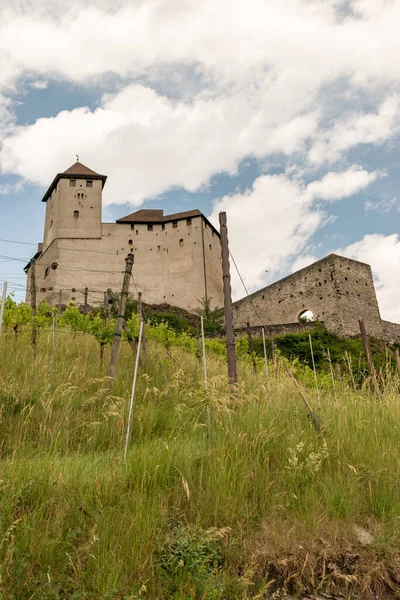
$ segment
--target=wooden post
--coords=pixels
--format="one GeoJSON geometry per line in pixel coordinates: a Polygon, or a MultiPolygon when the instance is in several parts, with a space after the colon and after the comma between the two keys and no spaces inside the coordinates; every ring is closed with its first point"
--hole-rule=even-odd
{"type": "Polygon", "coordinates": [[[145,363],[146,359],[146,351],[147,347],[146,340],[146,331],[145,322],[143,316],[142,296],[142,292],[138,292],[138,305],[137,303],[139,319],[140,323],[144,322],[143,323],[142,344],[142,349],[143,363],[145,363]]]}
{"type": "MultiPolygon", "coordinates": [[[[201,314],[200,320],[201,318],[201,331],[202,343],[203,365],[204,382],[206,393],[207,394],[208,383],[207,378],[207,369],[206,352],[205,345],[204,322],[204,318],[201,314]]],[[[207,396],[207,405],[206,409],[207,419],[207,436],[209,443],[209,451],[210,449],[210,433],[211,425],[210,414],[209,401],[207,396]]]]}
{"type": "Polygon", "coordinates": [[[103,306],[104,312],[104,317],[106,320],[107,316],[107,307],[108,303],[107,298],[107,292],[104,292],[103,306]]]}
{"type": "Polygon", "coordinates": [[[36,311],[36,263],[35,259],[31,259],[31,304],[33,321],[32,324],[32,344],[34,348],[36,348],[37,338],[37,334],[36,311]]]}
{"type": "Polygon", "coordinates": [[[273,363],[274,371],[274,378],[277,379],[279,374],[278,371],[277,359],[275,349],[275,344],[274,339],[271,335],[270,339],[271,347],[271,351],[273,363]]]}
{"type": "Polygon", "coordinates": [[[0,335],[1,335],[3,320],[4,315],[5,305],[7,294],[7,282],[4,282],[3,285],[2,301],[1,305],[0,314],[0,335]]]}
{"type": "Polygon", "coordinates": [[[336,407],[337,405],[337,398],[335,382],[332,364],[331,359],[329,346],[327,349],[327,353],[330,369],[332,383],[334,395],[335,403],[336,407]]]}
{"type": "Polygon", "coordinates": [[[226,335],[226,340],[228,367],[228,375],[230,384],[235,386],[237,382],[237,372],[236,363],[235,342],[233,324],[231,289],[230,267],[229,260],[229,248],[226,212],[219,212],[220,235],[223,280],[224,300],[226,335]]]}
{"type": "Polygon", "coordinates": [[[318,408],[320,408],[321,407],[320,402],[320,395],[316,370],[314,356],[312,342],[311,336],[309,333],[310,352],[311,350],[312,363],[315,381],[318,403],[318,408]]]}
{"type": "Polygon", "coordinates": [[[369,368],[369,370],[374,389],[377,396],[380,396],[380,391],[377,380],[376,375],[375,368],[373,363],[372,356],[367,336],[365,325],[363,319],[359,320],[359,325],[363,343],[366,356],[369,368]]]}
{"type": "Polygon", "coordinates": [[[134,254],[129,253],[126,259],[126,264],[122,288],[120,297],[119,308],[111,353],[109,372],[109,388],[112,389],[116,373],[119,351],[122,331],[125,319],[125,313],[130,279],[132,271],[132,267],[134,260],[134,254]]]}
{"type": "Polygon", "coordinates": [[[107,295],[107,318],[110,319],[112,318],[112,300],[110,303],[111,298],[110,291],[112,290],[108,289],[106,293],[107,295]]]}
{"type": "Polygon", "coordinates": [[[51,368],[50,375],[50,392],[51,390],[52,392],[55,367],[56,348],[57,340],[57,315],[53,315],[53,333],[52,354],[51,368]]]}
{"type": "Polygon", "coordinates": [[[294,376],[290,371],[288,367],[285,366],[286,371],[293,383],[300,395],[307,408],[308,411],[314,423],[317,433],[321,433],[322,429],[321,424],[317,416],[312,407],[305,394],[301,389],[297,381],[294,376]]]}
{"type": "Polygon", "coordinates": [[[400,375],[400,360],[399,349],[396,348],[395,354],[396,356],[396,363],[398,372],[400,375]]]}
{"type": "Polygon", "coordinates": [[[250,323],[248,321],[247,326],[247,332],[249,344],[249,354],[251,355],[253,368],[254,374],[258,373],[257,372],[257,368],[254,353],[254,348],[252,336],[251,331],[250,323]]]}
{"type": "Polygon", "coordinates": [[[356,386],[354,378],[351,364],[350,357],[346,349],[345,354],[349,369],[349,373],[351,377],[351,379],[353,386],[355,392],[356,390],[356,386]]]}
{"type": "Polygon", "coordinates": [[[61,316],[62,312],[62,291],[60,288],[59,293],[59,302],[58,311],[58,315],[61,316]]]}
{"type": "Polygon", "coordinates": [[[84,314],[86,317],[88,310],[88,289],[89,288],[85,287],[84,294],[84,314]]]}

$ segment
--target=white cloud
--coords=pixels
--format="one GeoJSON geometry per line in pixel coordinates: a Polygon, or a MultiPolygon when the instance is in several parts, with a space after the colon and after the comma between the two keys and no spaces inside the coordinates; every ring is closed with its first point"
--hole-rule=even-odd
{"type": "MultiPolygon", "coordinates": [[[[94,0],[85,5],[80,1],[10,0],[0,8],[0,91],[16,89],[24,76],[39,88],[54,77],[90,86],[112,73],[122,79],[124,87],[113,97],[103,99],[94,113],[84,107],[61,113],[53,119],[41,119],[31,127],[9,130],[0,161],[4,173],[19,173],[30,181],[45,185],[79,153],[94,168],[107,171],[118,183],[109,180],[107,201],[138,203],[175,185],[194,191],[220,171],[234,172],[239,161],[249,156],[262,159],[274,153],[298,154],[298,162],[303,162],[311,141],[309,157],[312,164],[338,160],[350,148],[361,143],[380,143],[396,134],[400,106],[396,93],[400,77],[400,62],[392,59],[399,54],[400,44],[397,27],[400,17],[400,3],[359,0],[348,3],[357,14],[344,17],[339,11],[341,3],[334,0],[319,2],[304,0],[249,0],[244,9],[242,0],[145,0],[120,1],[94,0]],[[318,134],[318,125],[326,110],[319,94],[337,80],[347,81],[347,88],[356,99],[380,97],[381,105],[365,114],[360,110],[341,119],[334,115],[334,124],[318,134]],[[169,94],[170,99],[147,88],[151,85],[169,94]],[[135,77],[136,84],[126,84],[135,77]]],[[[333,102],[340,114],[342,97],[333,102]]]]}
{"type": "Polygon", "coordinates": [[[382,214],[389,213],[394,207],[398,211],[400,211],[400,198],[393,197],[389,199],[387,198],[383,198],[380,200],[372,201],[368,200],[365,204],[365,211],[376,211],[382,214]]]}
{"type": "Polygon", "coordinates": [[[42,90],[47,89],[48,85],[48,82],[45,80],[37,80],[30,83],[30,87],[34,89],[42,90]]]}
{"type": "Polygon", "coordinates": [[[247,155],[261,156],[269,152],[290,153],[302,146],[303,139],[314,132],[317,122],[316,114],[294,115],[290,118],[289,111],[284,109],[286,122],[280,127],[273,122],[277,115],[271,116],[266,113],[262,98],[239,94],[234,97],[225,94],[217,99],[198,98],[191,103],[166,98],[141,85],[133,84],[114,95],[105,96],[99,108],[92,112],[87,108],[78,108],[70,112],[64,111],[53,118],[42,118],[32,125],[16,127],[13,134],[5,139],[0,154],[0,165],[4,173],[16,173],[33,183],[48,185],[56,173],[68,169],[76,154],[80,155],[82,162],[97,171],[110,175],[104,194],[106,204],[128,202],[139,205],[146,198],[153,197],[173,186],[180,186],[194,192],[213,175],[222,171],[234,173],[240,160],[247,155]]]}
{"type": "MultiPolygon", "coordinates": [[[[287,174],[277,175],[265,175],[256,179],[251,190],[244,193],[226,196],[216,203],[210,219],[217,225],[219,211],[227,211],[230,247],[246,284],[252,290],[267,284],[268,279],[282,273],[289,268],[289,261],[295,259],[296,269],[306,265],[307,260],[313,263],[314,257],[309,255],[296,258],[316,231],[324,222],[325,214],[322,207],[312,203],[314,198],[330,200],[333,193],[327,182],[333,181],[335,199],[344,198],[354,193],[355,186],[354,181],[347,171],[343,173],[330,173],[321,180],[313,182],[307,186],[300,180],[295,181],[290,179],[287,174]]],[[[243,290],[234,272],[232,278],[235,297],[244,296],[243,290]]],[[[367,187],[373,178],[364,176],[363,181],[357,179],[357,190],[367,187]]]]}
{"type": "Polygon", "coordinates": [[[376,113],[354,114],[342,117],[335,123],[333,127],[318,134],[309,153],[309,159],[312,164],[332,163],[343,157],[348,150],[360,144],[379,144],[389,139],[400,131],[400,98],[392,96],[386,99],[380,106],[376,113]]]}
{"type": "Polygon", "coordinates": [[[388,235],[376,234],[366,235],[362,240],[334,252],[370,264],[375,278],[375,284],[381,315],[383,319],[395,322],[400,322],[400,240],[398,234],[388,235]]]}
{"type": "Polygon", "coordinates": [[[354,164],[351,168],[343,172],[329,172],[319,181],[312,182],[307,186],[307,190],[312,198],[320,198],[333,201],[338,200],[346,196],[350,196],[357,193],[366,187],[378,178],[381,174],[376,171],[369,172],[354,164]]]}
{"type": "Polygon", "coordinates": [[[296,258],[291,265],[290,269],[292,273],[293,273],[312,264],[318,260],[318,257],[314,255],[310,254],[304,254],[306,255],[301,255],[296,258]]]}

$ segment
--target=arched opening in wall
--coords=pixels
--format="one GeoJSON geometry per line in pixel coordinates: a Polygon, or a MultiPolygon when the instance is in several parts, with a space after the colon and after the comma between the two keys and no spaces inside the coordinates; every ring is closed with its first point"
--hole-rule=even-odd
{"type": "Polygon", "coordinates": [[[315,318],[313,312],[310,310],[308,309],[303,311],[299,314],[298,321],[301,322],[311,322],[315,321],[315,318]]]}

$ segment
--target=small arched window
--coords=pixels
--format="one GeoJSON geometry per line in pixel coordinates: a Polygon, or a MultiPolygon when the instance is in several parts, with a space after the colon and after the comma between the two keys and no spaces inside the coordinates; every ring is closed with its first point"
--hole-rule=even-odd
{"type": "Polygon", "coordinates": [[[74,217],[79,217],[79,211],[78,210],[74,210],[74,217]]]}
{"type": "Polygon", "coordinates": [[[179,242],[179,246],[182,247],[183,247],[183,239],[180,239],[179,242]]]}

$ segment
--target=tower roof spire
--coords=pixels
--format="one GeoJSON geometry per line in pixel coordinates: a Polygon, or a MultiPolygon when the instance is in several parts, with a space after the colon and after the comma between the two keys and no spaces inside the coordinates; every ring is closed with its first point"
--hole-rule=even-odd
{"type": "Polygon", "coordinates": [[[52,193],[54,189],[57,185],[60,179],[83,179],[102,180],[102,187],[104,187],[107,177],[106,175],[102,175],[97,173],[80,162],[79,161],[79,157],[77,154],[77,162],[75,163],[65,171],[57,174],[50,186],[46,192],[42,200],[43,202],[47,202],[52,193]]]}

